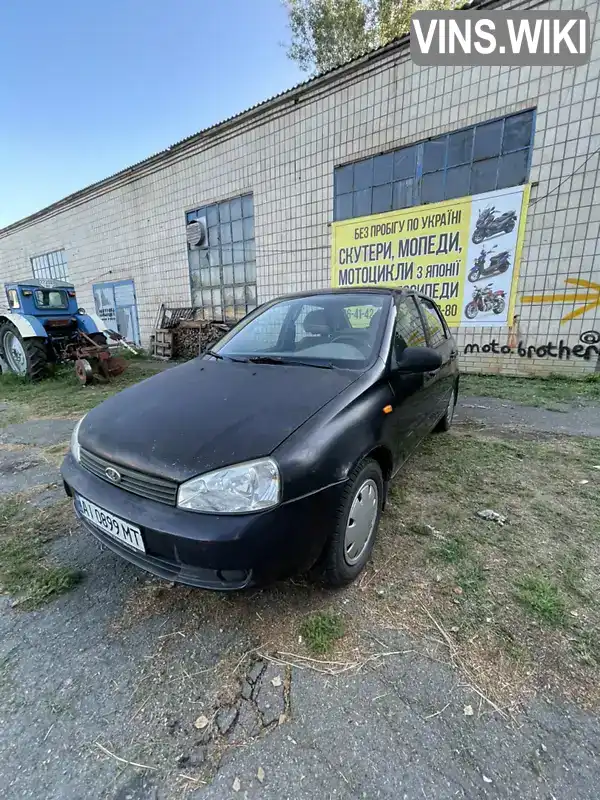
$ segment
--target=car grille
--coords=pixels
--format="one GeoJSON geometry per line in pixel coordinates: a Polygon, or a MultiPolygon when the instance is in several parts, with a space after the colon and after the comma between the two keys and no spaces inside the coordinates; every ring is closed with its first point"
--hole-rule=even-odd
{"type": "Polygon", "coordinates": [[[103,480],[124,490],[143,497],[170,505],[176,505],[178,486],[176,482],[170,480],[148,475],[144,473],[117,465],[81,448],[80,455],[80,463],[82,467],[103,480]],[[108,479],[105,472],[110,468],[117,470],[122,479],[117,483],[108,479]]]}

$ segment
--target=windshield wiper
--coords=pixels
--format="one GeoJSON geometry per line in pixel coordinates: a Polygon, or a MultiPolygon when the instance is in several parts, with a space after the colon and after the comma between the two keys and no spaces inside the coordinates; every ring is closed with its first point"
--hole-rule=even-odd
{"type": "Polygon", "coordinates": [[[263,356],[257,356],[249,357],[248,361],[252,363],[259,364],[284,365],[294,365],[312,367],[323,369],[334,369],[333,364],[329,363],[319,364],[295,360],[287,359],[277,356],[261,355],[263,356]]]}
{"type": "Polygon", "coordinates": [[[240,363],[247,363],[247,359],[237,358],[227,355],[228,356],[223,356],[216,352],[212,350],[204,351],[203,355],[209,355],[219,360],[229,360],[240,363]]]}

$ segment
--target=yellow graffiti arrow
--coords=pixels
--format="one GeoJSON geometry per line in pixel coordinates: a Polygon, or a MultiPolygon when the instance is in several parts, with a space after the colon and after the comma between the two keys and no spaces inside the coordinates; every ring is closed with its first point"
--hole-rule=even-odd
{"type": "Polygon", "coordinates": [[[572,278],[566,278],[565,284],[576,286],[587,291],[542,292],[530,295],[526,295],[521,298],[521,302],[527,304],[545,304],[561,302],[571,302],[575,304],[583,304],[582,306],[572,311],[565,316],[561,318],[561,323],[571,320],[582,315],[593,308],[600,307],[600,284],[593,283],[588,281],[572,278]]]}

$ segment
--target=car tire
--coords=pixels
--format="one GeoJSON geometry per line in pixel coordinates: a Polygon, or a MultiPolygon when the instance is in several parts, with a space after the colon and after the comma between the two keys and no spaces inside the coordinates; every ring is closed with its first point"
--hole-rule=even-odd
{"type": "Polygon", "coordinates": [[[450,428],[452,424],[454,416],[457,399],[456,385],[452,391],[445,414],[436,426],[434,430],[437,432],[447,432],[450,428]]]}
{"type": "Polygon", "coordinates": [[[336,527],[325,548],[322,560],[322,577],[327,586],[337,588],[347,585],[354,581],[364,568],[370,557],[376,536],[382,510],[384,494],[384,482],[381,467],[374,459],[367,458],[358,464],[349,475],[338,509],[336,527]],[[356,524],[351,515],[356,512],[362,526],[351,530],[356,524]],[[363,544],[361,529],[365,531],[366,538],[363,544]],[[357,537],[352,545],[350,544],[353,534],[357,537]]]}

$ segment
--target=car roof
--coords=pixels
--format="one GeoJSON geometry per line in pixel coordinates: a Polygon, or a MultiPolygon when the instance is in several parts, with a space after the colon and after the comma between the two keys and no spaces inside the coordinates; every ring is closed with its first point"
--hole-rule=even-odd
{"type": "Polygon", "coordinates": [[[368,295],[370,294],[388,296],[397,296],[411,294],[415,293],[402,289],[389,288],[383,287],[345,287],[343,288],[328,288],[307,290],[302,292],[285,294],[271,300],[302,298],[326,295],[363,294],[368,295]]]}

